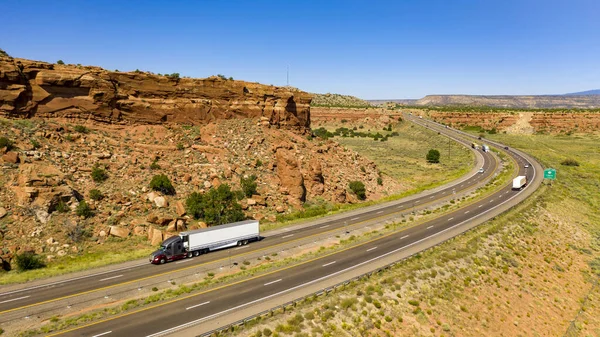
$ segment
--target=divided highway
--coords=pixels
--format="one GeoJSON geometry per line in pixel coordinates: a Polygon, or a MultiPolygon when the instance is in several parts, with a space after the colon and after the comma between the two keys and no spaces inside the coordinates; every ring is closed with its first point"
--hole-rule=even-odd
{"type": "MultiPolygon", "coordinates": [[[[367,220],[396,216],[400,213],[424,207],[478,186],[491,177],[498,164],[495,158],[490,154],[477,151],[477,161],[485,170],[484,174],[476,173],[428,193],[422,193],[417,196],[370,207],[340,215],[324,218],[309,226],[304,226],[291,230],[281,230],[279,234],[268,235],[262,240],[243,247],[242,251],[232,249],[219,251],[186,260],[186,263],[170,263],[158,266],[142,261],[136,265],[125,269],[119,268],[101,273],[93,273],[54,282],[50,280],[31,287],[26,284],[11,287],[7,286],[0,287],[0,323],[51,311],[77,302],[77,297],[94,295],[99,298],[125,286],[135,290],[139,285],[161,277],[168,279],[177,273],[190,273],[202,266],[211,266],[216,267],[228,264],[230,260],[239,261],[253,254],[263,254],[267,250],[287,246],[292,246],[335,235],[349,227],[356,226],[367,220]]],[[[454,139],[468,147],[470,142],[460,139],[454,139]]]]}
{"type": "MultiPolygon", "coordinates": [[[[147,307],[119,316],[61,333],[70,336],[91,336],[107,334],[114,336],[167,334],[174,331],[236,310],[307,286],[371,263],[377,260],[426,241],[435,236],[463,225],[479,215],[492,212],[508,200],[516,200],[523,191],[512,191],[509,185],[487,198],[417,226],[379,238],[344,251],[287,268],[208,291],[182,297],[175,300],[147,307]]],[[[5,317],[31,310],[42,303],[47,305],[66,297],[73,297],[126,284],[135,285],[140,279],[156,277],[157,273],[166,275],[191,266],[226,260],[228,251],[220,251],[193,259],[183,267],[174,263],[161,266],[141,265],[133,268],[67,281],[63,283],[42,285],[33,289],[18,289],[0,294],[0,316],[5,317]]],[[[259,251],[287,243],[317,236],[345,228],[349,225],[375,218],[380,218],[412,209],[417,205],[429,204],[441,198],[446,198],[456,192],[470,188],[489,178],[497,166],[495,158],[488,153],[479,153],[484,159],[484,174],[475,174],[464,180],[430,194],[424,194],[407,201],[399,201],[366,209],[351,215],[338,217],[334,220],[325,219],[309,227],[297,229],[266,237],[263,241],[248,246],[254,251],[259,251]]],[[[535,163],[529,170],[520,164],[519,175],[527,175],[529,181],[540,181],[535,171],[540,167],[524,154],[511,151],[511,155],[520,163],[535,163]]],[[[455,132],[429,122],[428,126],[449,133],[455,132]]],[[[471,141],[459,140],[467,145],[471,141]]]]}

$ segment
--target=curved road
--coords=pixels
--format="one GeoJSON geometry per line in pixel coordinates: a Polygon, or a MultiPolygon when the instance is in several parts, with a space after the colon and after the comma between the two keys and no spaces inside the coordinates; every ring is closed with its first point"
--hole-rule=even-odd
{"type": "Polygon", "coordinates": [[[220,318],[223,325],[227,321],[226,316],[244,308],[296,291],[352,271],[362,267],[368,267],[387,257],[410,248],[430,241],[434,244],[447,233],[472,227],[473,223],[501,212],[515,204],[533,192],[540,182],[539,164],[520,152],[508,151],[520,163],[519,174],[527,176],[530,183],[526,188],[520,191],[513,191],[510,184],[489,196],[450,213],[441,215],[426,223],[378,238],[343,251],[296,265],[214,289],[189,295],[162,303],[146,307],[84,326],[61,332],[55,335],[76,336],[99,336],[103,335],[118,336],[156,336],[170,334],[187,327],[220,318]],[[528,163],[532,166],[526,169],[522,163],[528,163]]]}

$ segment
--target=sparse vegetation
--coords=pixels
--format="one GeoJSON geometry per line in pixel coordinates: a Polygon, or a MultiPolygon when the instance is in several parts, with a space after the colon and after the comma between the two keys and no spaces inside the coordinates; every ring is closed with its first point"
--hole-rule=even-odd
{"type": "Polygon", "coordinates": [[[161,168],[157,161],[153,161],[150,165],[149,168],[152,170],[157,170],[161,168]]]}
{"type": "Polygon", "coordinates": [[[13,142],[7,138],[5,137],[0,137],[0,149],[2,148],[6,148],[7,150],[11,150],[13,147],[13,142]]]}
{"type": "Polygon", "coordinates": [[[579,162],[574,159],[570,158],[566,159],[561,162],[561,165],[566,166],[579,166],[579,162]]]}
{"type": "Polygon", "coordinates": [[[60,65],[64,65],[65,64],[63,60],[58,60],[56,63],[60,65]]]}
{"type": "Polygon", "coordinates": [[[149,187],[153,190],[158,191],[166,195],[173,195],[176,193],[175,189],[170,180],[165,174],[158,174],[160,175],[155,175],[152,179],[149,185],[149,187]]]}
{"type": "Polygon", "coordinates": [[[440,153],[438,150],[434,149],[430,149],[426,156],[426,160],[430,163],[439,163],[440,157],[440,153]]]}
{"type": "Polygon", "coordinates": [[[94,215],[94,213],[90,206],[84,201],[86,200],[81,200],[78,205],[76,209],[76,214],[84,218],[88,218],[94,215]]]}
{"type": "Polygon", "coordinates": [[[16,255],[15,260],[18,270],[22,271],[26,271],[45,267],[42,257],[32,252],[24,252],[16,255]]]}
{"type": "Polygon", "coordinates": [[[242,188],[242,190],[245,196],[249,198],[253,196],[251,195],[257,194],[257,185],[256,181],[257,179],[256,175],[252,175],[248,177],[247,178],[243,177],[240,178],[240,184],[242,188]]]}
{"type": "Polygon", "coordinates": [[[85,134],[89,133],[90,130],[85,126],[81,125],[75,125],[74,130],[79,133],[85,134]]]}
{"type": "Polygon", "coordinates": [[[92,169],[91,176],[94,182],[98,183],[102,183],[108,179],[108,175],[106,171],[104,169],[97,165],[95,165],[92,169]]]}
{"type": "Polygon", "coordinates": [[[366,191],[364,183],[360,181],[350,181],[349,186],[350,190],[357,196],[359,200],[365,200],[366,198],[366,191]]]}
{"type": "Polygon", "coordinates": [[[104,196],[100,190],[96,189],[92,189],[91,191],[90,189],[89,195],[90,199],[98,201],[103,199],[104,196]]]}

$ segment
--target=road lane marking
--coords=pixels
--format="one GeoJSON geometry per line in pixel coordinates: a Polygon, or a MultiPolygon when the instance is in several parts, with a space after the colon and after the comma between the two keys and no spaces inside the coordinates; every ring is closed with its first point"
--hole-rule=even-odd
{"type": "Polygon", "coordinates": [[[201,306],[205,305],[210,303],[210,301],[208,301],[206,302],[192,306],[191,306],[185,309],[187,310],[195,308],[201,306]]]}
{"type": "Polygon", "coordinates": [[[383,209],[382,211],[379,211],[375,214],[380,214],[384,212],[383,209]]]}
{"type": "Polygon", "coordinates": [[[434,197],[435,196],[430,196],[430,199],[433,199],[434,197]]]}
{"type": "Polygon", "coordinates": [[[356,217],[351,219],[349,220],[351,221],[357,220],[361,217],[356,217]]]}
{"type": "Polygon", "coordinates": [[[404,235],[406,236],[403,236],[399,239],[401,240],[406,238],[410,236],[408,235],[404,235]]]}
{"type": "Polygon", "coordinates": [[[8,300],[7,300],[0,302],[0,304],[5,303],[12,302],[10,301],[15,301],[31,297],[28,295],[29,296],[25,296],[21,297],[8,300]]]}
{"type": "Polygon", "coordinates": [[[373,250],[377,248],[378,247],[373,247],[366,250],[368,252],[373,250]]]}
{"type": "Polygon", "coordinates": [[[492,203],[494,200],[493,199],[488,202],[492,203]]]}
{"type": "Polygon", "coordinates": [[[108,331],[106,332],[92,336],[93,337],[98,337],[112,333],[112,331],[108,331]]]}
{"type": "Polygon", "coordinates": [[[294,234],[290,234],[290,235],[283,236],[282,239],[283,239],[294,236],[294,234]]]}
{"type": "Polygon", "coordinates": [[[323,265],[321,266],[325,267],[336,263],[336,261],[331,262],[323,265]]]}
{"type": "Polygon", "coordinates": [[[434,227],[433,225],[430,226],[425,229],[430,229],[434,227]]]}
{"type": "Polygon", "coordinates": [[[123,276],[123,274],[115,276],[114,276],[98,280],[100,281],[104,281],[112,279],[118,278],[123,276]]]}
{"type": "Polygon", "coordinates": [[[263,285],[265,286],[269,285],[282,281],[282,279],[279,279],[271,282],[269,282],[263,285]]]}
{"type": "Polygon", "coordinates": [[[447,221],[450,221],[454,219],[452,216],[451,218],[447,219],[447,221]]]}
{"type": "Polygon", "coordinates": [[[479,205],[478,208],[480,208],[484,205],[479,205]]]}
{"type": "Polygon", "coordinates": [[[319,227],[321,228],[326,228],[330,226],[331,225],[325,225],[323,226],[319,227]]]}
{"type": "Polygon", "coordinates": [[[464,214],[467,214],[471,211],[465,211],[464,214]]]}

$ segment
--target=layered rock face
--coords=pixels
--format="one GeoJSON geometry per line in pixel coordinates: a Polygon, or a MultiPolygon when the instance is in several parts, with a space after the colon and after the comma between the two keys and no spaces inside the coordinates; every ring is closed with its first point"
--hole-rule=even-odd
{"type": "Polygon", "coordinates": [[[310,109],[311,95],[305,92],[247,82],[222,79],[217,76],[203,79],[177,78],[138,72],[111,72],[98,67],[61,65],[15,58],[0,57],[0,116],[26,118],[30,117],[82,119],[115,124],[153,124],[168,123],[203,124],[221,119],[242,118],[260,118],[263,123],[290,129],[306,130],[310,125],[310,109]]]}

